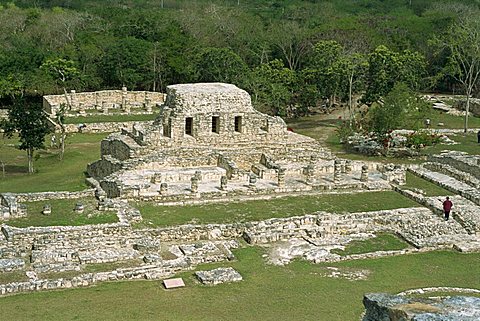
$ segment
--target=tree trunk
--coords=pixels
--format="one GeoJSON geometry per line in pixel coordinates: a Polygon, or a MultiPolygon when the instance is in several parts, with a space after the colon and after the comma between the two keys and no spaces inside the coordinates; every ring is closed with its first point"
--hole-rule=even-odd
{"type": "Polygon", "coordinates": [[[65,149],[65,141],[66,135],[64,126],[62,124],[62,131],[60,140],[61,146],[60,160],[63,160],[65,149]]]}
{"type": "MultiPolygon", "coordinates": [[[[157,91],[156,90],[156,81],[157,77],[156,72],[156,57],[157,51],[156,53],[157,47],[157,43],[154,43],[154,48],[153,65],[153,92],[157,91]]],[[[163,7],[163,0],[162,2],[162,9],[163,7]]]]}
{"type": "Polygon", "coordinates": [[[468,131],[468,118],[469,114],[470,100],[471,88],[468,88],[467,90],[466,105],[465,110],[464,127],[464,133],[467,133],[468,131]]]}
{"type": "Polygon", "coordinates": [[[27,149],[28,163],[28,173],[30,174],[34,172],[33,163],[33,148],[29,148],[27,149]]]}
{"type": "Polygon", "coordinates": [[[349,111],[349,122],[350,128],[352,127],[353,123],[353,108],[352,103],[353,105],[352,99],[352,95],[353,79],[354,73],[353,70],[349,78],[349,101],[348,105],[349,111]]]}

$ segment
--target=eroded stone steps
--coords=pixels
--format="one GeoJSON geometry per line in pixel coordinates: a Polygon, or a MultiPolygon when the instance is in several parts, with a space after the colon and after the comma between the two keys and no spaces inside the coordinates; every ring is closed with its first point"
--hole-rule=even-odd
{"type": "Polygon", "coordinates": [[[432,171],[438,172],[454,178],[463,182],[475,188],[480,188],[480,180],[474,176],[468,173],[459,170],[450,165],[432,162],[423,163],[423,167],[432,171]]]}
{"type": "Polygon", "coordinates": [[[430,170],[421,166],[411,166],[407,169],[414,174],[426,180],[434,183],[439,186],[456,194],[458,194],[480,206],[480,190],[452,177],[445,174],[430,170]]]}

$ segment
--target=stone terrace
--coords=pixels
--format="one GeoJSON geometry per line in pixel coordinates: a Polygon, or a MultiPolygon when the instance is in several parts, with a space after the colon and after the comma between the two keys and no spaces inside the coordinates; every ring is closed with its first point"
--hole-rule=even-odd
{"type": "Polygon", "coordinates": [[[232,196],[337,189],[390,189],[390,182],[404,183],[405,177],[405,168],[385,166],[378,164],[336,159],[313,139],[288,131],[285,122],[280,118],[262,114],[253,108],[248,93],[230,84],[215,83],[175,85],[168,87],[165,105],[161,106],[159,115],[153,123],[135,125],[131,131],[126,129],[119,133],[113,134],[102,141],[101,150],[102,159],[88,166],[88,175],[98,180],[109,197],[151,200],[158,202],[183,202],[208,199],[227,199],[232,196]]]}

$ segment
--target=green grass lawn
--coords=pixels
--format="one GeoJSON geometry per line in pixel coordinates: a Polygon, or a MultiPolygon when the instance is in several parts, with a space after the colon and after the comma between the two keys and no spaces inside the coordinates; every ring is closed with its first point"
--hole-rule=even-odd
{"type": "Polygon", "coordinates": [[[344,250],[336,249],[332,250],[332,252],[341,255],[348,255],[355,254],[368,253],[378,251],[396,250],[400,250],[405,249],[409,247],[408,243],[400,239],[396,236],[391,234],[385,233],[381,233],[372,238],[370,238],[365,240],[353,241],[347,244],[344,250]]]}
{"type": "Polygon", "coordinates": [[[159,281],[140,281],[105,283],[96,287],[61,291],[44,292],[0,298],[3,320],[201,320],[296,320],[342,321],[359,320],[363,309],[362,300],[364,293],[375,292],[397,293],[412,288],[443,286],[480,288],[480,277],[480,254],[464,254],[453,252],[433,252],[376,259],[317,264],[297,260],[284,267],[265,265],[262,256],[264,250],[257,247],[249,247],[234,251],[238,261],[200,267],[208,270],[216,266],[231,266],[238,270],[245,279],[241,282],[210,287],[198,284],[191,272],[181,273],[187,287],[168,291],[163,289],[159,281]],[[356,281],[323,277],[327,266],[350,270],[362,269],[372,271],[367,280],[356,281]]]}
{"type": "Polygon", "coordinates": [[[472,134],[465,135],[463,134],[449,135],[449,138],[460,144],[450,145],[438,144],[434,146],[428,147],[422,150],[422,154],[428,155],[431,154],[437,154],[444,150],[459,151],[466,152],[470,154],[480,154],[480,145],[477,140],[477,134],[471,133],[472,134]]]}
{"type": "Polygon", "coordinates": [[[88,116],[68,117],[66,118],[65,123],[68,124],[92,123],[107,122],[115,122],[138,121],[148,121],[153,120],[159,115],[155,114],[143,114],[121,115],[107,115],[101,114],[88,116]]]}
{"type": "MultiPolygon", "coordinates": [[[[464,116],[456,116],[450,115],[440,111],[432,109],[432,110],[428,117],[430,118],[431,122],[431,128],[464,128],[464,116]],[[439,126],[438,123],[443,123],[443,126],[439,126]]],[[[480,117],[469,116],[468,120],[469,128],[480,128],[480,117]]]]}
{"type": "Polygon", "coordinates": [[[407,189],[411,189],[415,188],[423,190],[425,192],[425,196],[442,196],[453,195],[451,192],[443,188],[424,179],[417,176],[412,173],[407,171],[406,176],[406,184],[400,187],[407,189]]]}
{"type": "Polygon", "coordinates": [[[140,210],[144,220],[136,226],[140,227],[161,226],[168,226],[191,223],[203,224],[212,223],[226,223],[245,222],[278,217],[285,217],[309,214],[319,211],[340,212],[351,212],[370,211],[419,206],[417,203],[393,191],[369,192],[354,194],[331,194],[285,197],[268,200],[259,200],[230,203],[218,203],[202,205],[180,206],[156,206],[149,203],[138,203],[137,206],[140,210]]]}
{"type": "Polygon", "coordinates": [[[69,135],[66,141],[66,148],[63,161],[59,160],[57,149],[52,149],[42,150],[36,153],[39,158],[34,162],[34,166],[37,172],[33,174],[28,174],[27,171],[28,166],[26,152],[16,149],[14,145],[18,143],[18,139],[2,139],[0,142],[0,160],[5,163],[6,176],[2,177],[0,172],[0,192],[31,192],[54,191],[78,191],[86,188],[84,172],[87,164],[100,158],[100,142],[107,134],[103,133],[99,134],[76,134],[69,135]]]}
{"type": "Polygon", "coordinates": [[[17,227],[40,226],[75,226],[93,224],[114,223],[119,221],[114,211],[99,211],[96,209],[97,201],[93,198],[70,199],[66,199],[32,202],[24,203],[27,207],[27,217],[10,220],[6,222],[9,225],[17,227]],[[85,208],[84,212],[80,214],[73,211],[74,208],[77,201],[83,204],[85,208]],[[49,215],[42,214],[42,209],[45,204],[50,204],[53,212],[49,215]]]}

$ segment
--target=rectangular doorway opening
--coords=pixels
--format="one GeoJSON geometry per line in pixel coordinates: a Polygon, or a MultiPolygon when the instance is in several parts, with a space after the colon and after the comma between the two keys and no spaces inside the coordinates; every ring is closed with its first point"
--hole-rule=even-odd
{"type": "Polygon", "coordinates": [[[212,119],[212,127],[211,129],[213,133],[217,133],[218,135],[219,131],[219,116],[213,116],[212,119]]]}
{"type": "Polygon", "coordinates": [[[234,122],[235,132],[242,132],[242,117],[240,116],[235,116],[234,122]]]}
{"type": "Polygon", "coordinates": [[[185,119],[185,134],[188,135],[193,136],[193,119],[192,117],[188,117],[186,118],[185,119]]]}

